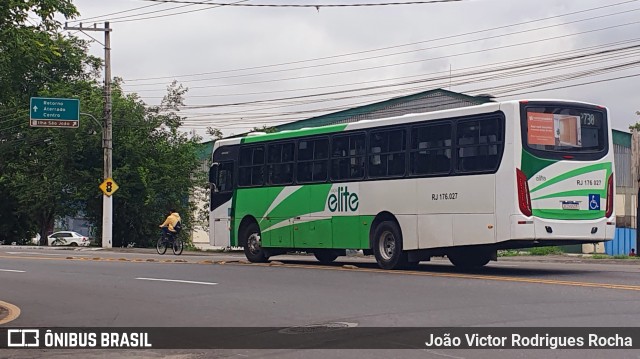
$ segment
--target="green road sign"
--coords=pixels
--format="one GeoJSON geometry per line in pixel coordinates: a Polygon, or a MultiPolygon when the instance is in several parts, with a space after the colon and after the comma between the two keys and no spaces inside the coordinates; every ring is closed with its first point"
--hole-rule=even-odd
{"type": "Polygon", "coordinates": [[[80,104],[78,99],[48,98],[44,98],[32,97],[30,101],[30,127],[65,127],[75,128],[79,127],[79,118],[80,104]]]}

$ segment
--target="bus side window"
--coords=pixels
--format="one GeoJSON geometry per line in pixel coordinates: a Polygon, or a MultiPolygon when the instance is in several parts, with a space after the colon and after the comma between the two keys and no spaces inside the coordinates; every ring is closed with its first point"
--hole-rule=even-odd
{"type": "Polygon", "coordinates": [[[460,121],[458,124],[458,137],[457,141],[458,147],[458,166],[457,170],[461,172],[473,172],[494,170],[498,166],[499,152],[499,128],[497,118],[485,118],[477,120],[472,120],[460,121]]]}
{"type": "Polygon", "coordinates": [[[268,147],[268,162],[267,166],[268,170],[268,184],[280,185],[293,183],[293,171],[294,149],[294,142],[288,142],[286,143],[282,143],[270,144],[268,147]]]}
{"type": "Polygon", "coordinates": [[[452,126],[448,123],[440,123],[411,128],[411,135],[410,173],[414,175],[443,174],[449,173],[451,168],[451,152],[452,126]]]}
{"type": "Polygon", "coordinates": [[[364,177],[364,163],[366,150],[365,145],[365,134],[353,134],[351,135],[341,135],[333,137],[331,168],[332,178],[337,180],[350,179],[359,179],[364,177]]]}
{"type": "Polygon", "coordinates": [[[321,139],[305,140],[298,141],[297,152],[297,182],[303,183],[318,182],[325,182],[327,178],[328,170],[327,164],[329,151],[329,142],[327,138],[319,138],[321,139]]]}
{"type": "Polygon", "coordinates": [[[242,187],[253,186],[258,186],[262,185],[264,181],[263,170],[265,155],[263,146],[254,146],[248,147],[241,148],[240,153],[238,180],[238,186],[242,187]]]}

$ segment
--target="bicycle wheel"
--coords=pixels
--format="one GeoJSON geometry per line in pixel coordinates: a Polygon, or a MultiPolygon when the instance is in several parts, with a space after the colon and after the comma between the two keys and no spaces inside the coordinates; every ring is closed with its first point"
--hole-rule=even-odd
{"type": "Polygon", "coordinates": [[[174,255],[179,255],[182,253],[183,249],[183,243],[181,239],[177,239],[177,237],[173,242],[172,248],[174,255]]]}
{"type": "Polygon", "coordinates": [[[167,249],[167,244],[165,239],[162,235],[157,241],[156,247],[158,255],[159,254],[165,254],[167,249]]]}

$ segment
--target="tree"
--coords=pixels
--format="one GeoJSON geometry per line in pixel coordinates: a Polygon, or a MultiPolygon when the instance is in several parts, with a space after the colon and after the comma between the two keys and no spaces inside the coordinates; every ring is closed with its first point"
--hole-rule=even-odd
{"type": "MultiPolygon", "coordinates": [[[[45,241],[55,219],[80,213],[90,220],[101,234],[102,195],[98,188],[103,179],[101,126],[86,118],[81,119],[78,129],[29,128],[28,122],[29,97],[49,97],[80,98],[82,112],[100,118],[104,108],[101,85],[96,80],[102,61],[87,54],[87,43],[76,38],[62,35],[55,15],[61,15],[69,20],[78,14],[70,0],[6,0],[0,10],[0,123],[0,240],[12,241],[31,237],[37,230],[45,241]],[[41,19],[30,25],[28,16],[36,13],[41,19]]],[[[178,115],[186,88],[174,83],[169,86],[167,95],[160,106],[148,106],[134,94],[124,95],[117,78],[112,93],[114,130],[113,177],[121,187],[114,195],[114,245],[130,243],[148,244],[157,236],[159,224],[170,207],[178,209],[187,228],[192,221],[192,192],[199,177],[193,175],[198,165],[199,138],[179,131],[183,118],[178,115]]]]}
{"type": "Polygon", "coordinates": [[[60,34],[60,23],[53,18],[58,14],[70,19],[79,14],[70,0],[6,0],[0,10],[0,90],[0,194],[4,200],[0,202],[0,215],[3,219],[0,229],[0,239],[19,240],[33,235],[33,227],[38,226],[44,242],[47,229],[51,227],[56,213],[62,211],[69,193],[61,185],[60,176],[66,157],[52,157],[58,150],[65,151],[67,141],[71,140],[71,134],[49,129],[33,129],[28,127],[29,97],[43,95],[59,84],[66,84],[78,81],[92,81],[100,66],[100,60],[87,55],[87,42],[60,34]],[[33,22],[28,18],[34,14],[40,18],[33,22]]]}
{"type": "MultiPolygon", "coordinates": [[[[635,123],[637,124],[630,125],[629,128],[631,130],[640,131],[640,123],[635,123]]],[[[640,116],[640,111],[636,111],[636,115],[639,116],[640,116]]]]}
{"type": "MultiPolygon", "coordinates": [[[[174,83],[169,86],[168,93],[160,106],[148,106],[134,94],[124,95],[120,87],[120,81],[114,81],[112,97],[113,105],[113,135],[114,139],[113,158],[113,178],[120,185],[120,189],[114,195],[113,245],[118,246],[133,243],[144,246],[150,245],[158,236],[159,231],[158,226],[164,218],[168,209],[173,208],[177,209],[183,219],[184,228],[191,228],[193,205],[189,201],[196,183],[196,178],[192,176],[198,166],[197,154],[200,137],[190,137],[178,130],[183,120],[177,113],[182,103],[185,89],[174,83]]],[[[86,172],[78,179],[81,184],[94,182],[92,186],[84,186],[78,197],[85,199],[83,209],[87,217],[101,230],[102,204],[102,196],[97,190],[97,186],[100,182],[102,167],[94,164],[92,169],[86,172]]],[[[183,236],[187,235],[188,231],[183,231],[183,236]]]]}
{"type": "Polygon", "coordinates": [[[255,127],[249,132],[258,132],[273,133],[277,132],[277,129],[275,127],[271,127],[266,125],[261,126],[263,127],[255,127]]]}

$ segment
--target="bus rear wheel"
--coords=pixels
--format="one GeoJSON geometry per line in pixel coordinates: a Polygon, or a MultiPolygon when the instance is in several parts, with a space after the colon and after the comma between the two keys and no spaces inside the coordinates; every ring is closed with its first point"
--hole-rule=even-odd
{"type": "Polygon", "coordinates": [[[336,251],[326,250],[316,250],[318,251],[314,251],[314,255],[318,261],[322,263],[323,264],[327,264],[331,263],[337,259],[339,255],[336,251]]]}
{"type": "Polygon", "coordinates": [[[490,261],[492,256],[490,251],[480,250],[474,250],[467,249],[463,250],[457,250],[447,253],[447,257],[454,266],[460,269],[465,270],[476,269],[484,266],[490,261]]]}
{"type": "Polygon", "coordinates": [[[378,265],[383,269],[397,269],[405,267],[408,263],[407,253],[403,251],[403,241],[399,226],[394,221],[382,221],[375,229],[373,240],[373,251],[378,265]]]}
{"type": "Polygon", "coordinates": [[[268,257],[265,252],[261,245],[261,242],[259,226],[255,223],[252,223],[247,226],[243,232],[244,246],[244,252],[246,257],[250,262],[257,263],[263,263],[267,261],[268,257]]]}

